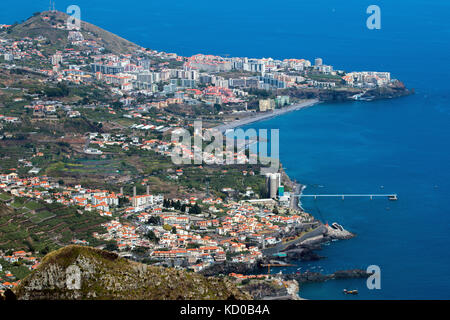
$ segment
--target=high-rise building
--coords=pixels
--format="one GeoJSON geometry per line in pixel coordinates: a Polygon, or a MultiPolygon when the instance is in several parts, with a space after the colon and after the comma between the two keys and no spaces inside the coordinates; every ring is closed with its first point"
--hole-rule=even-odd
{"type": "Polygon", "coordinates": [[[54,54],[52,57],[52,65],[57,65],[61,64],[63,59],[61,54],[54,54]]]}
{"type": "Polygon", "coordinates": [[[290,98],[289,100],[289,96],[277,96],[275,100],[276,105],[279,107],[285,106],[285,105],[289,104],[290,98]]]}
{"type": "Polygon", "coordinates": [[[263,99],[259,100],[259,111],[262,112],[268,111],[270,110],[274,110],[275,108],[275,100],[271,99],[263,99]]]}
{"type": "Polygon", "coordinates": [[[145,71],[138,74],[137,75],[137,81],[141,82],[150,83],[160,82],[161,80],[160,73],[156,72],[145,71]]]}
{"type": "Polygon", "coordinates": [[[266,174],[266,187],[269,199],[270,198],[276,198],[278,190],[281,184],[281,174],[279,173],[270,173],[266,174]]]}
{"type": "Polygon", "coordinates": [[[124,71],[124,67],[123,67],[119,65],[107,65],[99,63],[93,63],[92,65],[91,63],[91,68],[92,72],[97,73],[95,72],[100,72],[104,74],[110,74],[114,75],[120,73],[124,71]]]}
{"type": "Polygon", "coordinates": [[[255,63],[251,63],[250,66],[250,70],[248,71],[254,72],[258,72],[264,74],[265,72],[265,64],[257,62],[255,63]]]}
{"type": "Polygon", "coordinates": [[[320,66],[324,63],[323,62],[322,58],[316,58],[315,61],[315,66],[320,66]]]}

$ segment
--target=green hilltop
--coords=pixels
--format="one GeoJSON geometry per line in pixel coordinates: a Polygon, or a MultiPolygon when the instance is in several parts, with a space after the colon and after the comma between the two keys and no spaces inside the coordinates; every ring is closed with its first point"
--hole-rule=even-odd
{"type": "MultiPolygon", "coordinates": [[[[57,11],[45,11],[47,12],[37,13],[20,24],[14,24],[6,32],[6,36],[13,39],[20,39],[26,37],[30,37],[34,38],[40,36],[45,37],[56,50],[61,50],[69,43],[68,38],[69,31],[64,29],[57,28],[57,26],[65,26],[69,16],[65,13],[57,11]]],[[[129,41],[114,34],[87,22],[81,21],[81,32],[85,40],[93,40],[103,47],[107,50],[119,54],[126,54],[134,51],[139,46],[129,41]]]]}

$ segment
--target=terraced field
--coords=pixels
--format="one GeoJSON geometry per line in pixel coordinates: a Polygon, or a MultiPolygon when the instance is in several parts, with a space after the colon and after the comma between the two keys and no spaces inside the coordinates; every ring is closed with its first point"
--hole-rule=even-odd
{"type": "MultiPolygon", "coordinates": [[[[7,250],[12,249],[17,250],[21,249],[35,251],[39,251],[57,248],[70,243],[72,239],[88,240],[92,246],[102,243],[92,237],[92,232],[103,232],[105,231],[101,224],[107,221],[109,218],[99,216],[97,212],[83,212],[74,207],[68,207],[58,204],[49,204],[28,199],[15,197],[13,201],[7,204],[0,202],[0,249],[7,250]]],[[[0,199],[7,199],[7,194],[0,194],[0,199]]]]}

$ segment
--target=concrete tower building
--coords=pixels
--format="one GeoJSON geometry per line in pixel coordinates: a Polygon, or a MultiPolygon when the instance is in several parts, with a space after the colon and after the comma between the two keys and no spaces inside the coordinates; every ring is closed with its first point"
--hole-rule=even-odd
{"type": "Polygon", "coordinates": [[[278,189],[281,184],[281,177],[280,173],[268,173],[266,176],[266,186],[269,198],[276,198],[278,189]]]}

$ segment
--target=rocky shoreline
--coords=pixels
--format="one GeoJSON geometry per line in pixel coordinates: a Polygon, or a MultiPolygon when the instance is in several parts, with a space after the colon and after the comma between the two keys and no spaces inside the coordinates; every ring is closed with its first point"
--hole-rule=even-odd
{"type": "Polygon", "coordinates": [[[330,280],[343,279],[368,278],[371,274],[366,272],[365,270],[357,269],[353,269],[351,270],[343,270],[337,271],[331,274],[323,274],[316,272],[311,272],[309,271],[301,273],[295,274],[288,274],[282,276],[286,280],[295,280],[299,283],[305,283],[322,282],[330,280]]]}
{"type": "Polygon", "coordinates": [[[308,88],[291,88],[282,90],[284,93],[292,97],[303,99],[317,99],[323,102],[343,102],[355,100],[354,95],[361,95],[362,100],[375,100],[396,98],[414,94],[414,89],[407,89],[401,81],[397,81],[387,86],[374,88],[370,89],[351,88],[343,89],[336,89],[332,90],[328,89],[308,88]]]}
{"type": "MultiPolygon", "coordinates": [[[[203,275],[207,276],[228,275],[232,273],[245,275],[260,274],[266,273],[267,269],[262,265],[273,264],[271,265],[282,264],[288,265],[293,264],[299,261],[315,261],[326,258],[318,254],[317,251],[321,250],[323,244],[335,240],[346,240],[355,237],[356,235],[346,230],[340,226],[342,229],[323,224],[322,222],[316,221],[315,229],[303,235],[291,244],[280,248],[269,248],[264,251],[264,257],[255,263],[235,263],[227,262],[214,264],[200,272],[203,275]],[[273,253],[282,253],[276,256],[273,253]]],[[[277,274],[273,276],[288,282],[293,286],[297,286],[297,290],[295,294],[288,294],[274,291],[274,289],[263,284],[255,284],[246,289],[251,291],[253,296],[257,296],[261,299],[303,299],[298,296],[299,284],[314,282],[322,282],[337,279],[366,278],[371,275],[365,271],[357,269],[335,271],[333,274],[325,274],[307,271],[302,273],[299,272],[287,274],[277,274]]],[[[304,186],[297,183],[293,183],[293,192],[300,193],[304,186]]],[[[294,206],[297,201],[291,202],[291,208],[303,211],[298,205],[294,206]]],[[[304,229],[300,228],[295,232],[300,232],[304,229]]],[[[293,236],[291,234],[283,236],[293,236]]]]}
{"type": "MultiPolygon", "coordinates": [[[[321,234],[292,245],[283,250],[279,251],[284,255],[272,256],[267,254],[261,259],[254,263],[234,263],[227,261],[221,263],[217,263],[199,272],[205,276],[224,275],[228,275],[231,273],[241,274],[245,275],[265,273],[266,269],[263,265],[272,264],[272,265],[281,264],[286,264],[286,265],[300,261],[315,261],[326,258],[316,253],[316,251],[321,250],[321,245],[332,240],[341,239],[348,239],[348,237],[353,237],[354,235],[347,231],[341,234],[329,234],[328,230],[332,228],[322,225],[321,234]]],[[[345,276],[345,271],[341,271],[341,274],[345,276]]]]}

